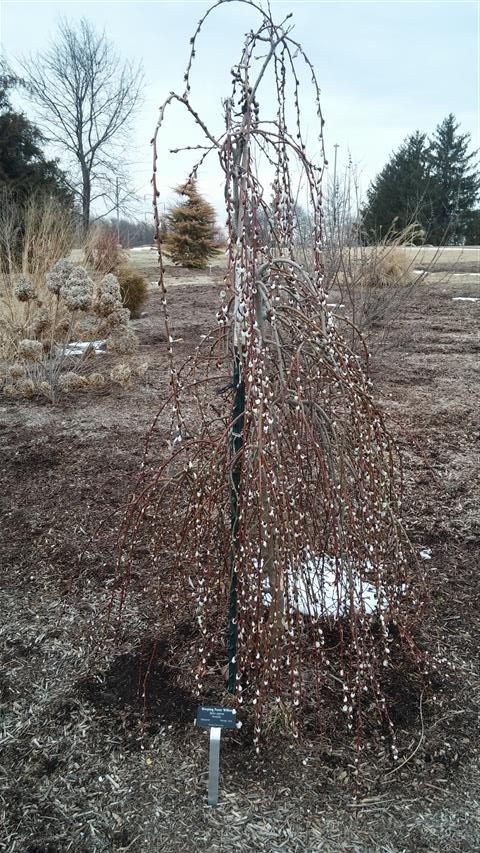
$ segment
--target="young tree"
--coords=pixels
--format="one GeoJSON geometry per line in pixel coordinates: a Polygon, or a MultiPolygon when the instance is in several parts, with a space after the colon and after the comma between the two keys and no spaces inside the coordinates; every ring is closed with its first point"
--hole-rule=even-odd
{"type": "Polygon", "coordinates": [[[6,69],[0,66],[0,190],[14,195],[18,203],[22,203],[31,195],[41,193],[56,197],[68,205],[72,205],[73,197],[68,187],[65,174],[60,170],[56,161],[46,159],[41,147],[45,140],[38,128],[29,121],[24,114],[13,110],[8,98],[8,90],[13,84],[12,78],[8,76],[6,69]]]}
{"type": "Polygon", "coordinates": [[[428,241],[437,244],[441,242],[462,243],[465,238],[471,213],[477,200],[480,186],[480,172],[474,168],[477,152],[469,152],[470,134],[458,133],[459,125],[456,121],[454,115],[450,113],[437,127],[430,144],[429,153],[429,160],[432,179],[430,191],[432,211],[432,220],[428,235],[428,241]]]}
{"type": "Polygon", "coordinates": [[[415,220],[424,227],[428,224],[430,217],[430,164],[426,134],[417,131],[405,139],[402,144],[372,183],[367,192],[367,202],[362,211],[363,227],[372,239],[384,238],[388,234],[401,232],[415,220]]]}
{"type": "Polygon", "coordinates": [[[120,608],[130,579],[136,537],[147,524],[153,594],[159,595],[164,631],[169,632],[187,619],[192,631],[175,647],[188,673],[194,673],[199,692],[216,671],[218,696],[224,690],[219,663],[228,665],[228,687],[239,707],[251,706],[255,742],[267,715],[281,715],[292,728],[308,713],[320,726],[328,696],[338,701],[338,716],[359,744],[362,722],[370,724],[374,710],[392,731],[382,684],[390,666],[393,637],[400,637],[414,657],[416,653],[410,630],[421,609],[416,564],[409,559],[409,545],[398,516],[396,450],[373,398],[361,361],[349,349],[327,307],[323,270],[320,198],[324,162],[309,159],[302,121],[304,96],[298,86],[305,67],[318,119],[315,149],[324,152],[322,115],[315,72],[301,45],[292,38],[287,19],[276,25],[268,9],[248,0],[248,5],[260,15],[259,27],[246,35],[219,127],[209,128],[190,103],[191,73],[199,33],[218,2],[203,15],[193,35],[183,94],[171,93],[161,108],[154,138],[153,194],[156,220],[159,224],[157,141],[171,103],[182,104],[205,137],[205,149],[218,155],[224,175],[228,235],[227,268],[216,332],[205,336],[182,367],[175,360],[159,234],[160,280],[171,372],[171,399],[163,402],[162,413],[170,408],[172,420],[169,452],[155,466],[158,419],[150,432],[143,478],[131,499],[122,532],[120,608]],[[298,260],[293,185],[301,168],[311,208],[312,264],[308,269],[298,260]],[[263,159],[273,168],[272,199],[264,200],[265,175],[259,171],[263,159]],[[264,118],[258,103],[272,110],[264,118]],[[286,123],[293,109],[293,130],[286,123]],[[272,238],[263,240],[264,225],[272,238]]]}
{"type": "Polygon", "coordinates": [[[172,208],[168,215],[168,228],[166,246],[175,264],[188,268],[206,269],[208,258],[215,254],[215,246],[217,234],[215,222],[215,212],[212,206],[202,198],[198,192],[196,181],[191,178],[187,183],[176,188],[176,193],[187,198],[185,202],[172,208]]]}
{"type": "Polygon", "coordinates": [[[65,20],[60,24],[56,40],[48,50],[22,61],[23,83],[37,108],[41,127],[48,140],[56,144],[65,155],[72,174],[71,185],[80,201],[84,231],[89,227],[92,205],[98,198],[109,199],[114,177],[120,170],[127,140],[127,132],[139,101],[143,77],[140,67],[127,62],[122,63],[113,46],[103,33],[98,34],[88,20],[83,19],[76,30],[65,20]]]}

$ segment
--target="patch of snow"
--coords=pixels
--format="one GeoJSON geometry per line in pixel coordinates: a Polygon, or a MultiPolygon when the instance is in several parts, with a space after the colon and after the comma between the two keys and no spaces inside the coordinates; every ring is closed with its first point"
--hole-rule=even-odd
{"type": "Polygon", "coordinates": [[[428,275],[428,271],[427,270],[417,269],[413,269],[413,273],[417,275],[420,275],[424,277],[428,275]]]}
{"type": "MultiPolygon", "coordinates": [[[[289,580],[289,600],[291,607],[304,615],[318,617],[346,615],[350,608],[350,591],[347,571],[341,571],[338,578],[335,558],[325,555],[320,557],[312,556],[299,571],[292,570],[289,580]]],[[[380,604],[377,589],[370,583],[362,581],[358,573],[352,570],[353,591],[353,605],[356,611],[363,611],[368,614],[376,612],[385,605],[380,589],[380,604]]],[[[271,601],[271,593],[266,589],[263,595],[264,604],[268,605],[271,601]]],[[[366,560],[365,571],[372,570],[372,565],[366,560]]]]}
{"type": "Polygon", "coordinates": [[[156,247],[148,245],[144,246],[134,247],[130,248],[130,252],[140,252],[155,251],[156,247]]]}
{"type": "Polygon", "coordinates": [[[427,548],[423,548],[420,552],[420,558],[423,560],[427,561],[432,559],[432,552],[431,548],[425,547],[427,548]]]}
{"type": "Polygon", "coordinates": [[[478,272],[462,272],[452,273],[452,277],[457,277],[474,276],[478,276],[480,275],[480,271],[478,272]]]}
{"type": "MultiPolygon", "coordinates": [[[[326,614],[331,615],[344,614],[347,609],[347,601],[350,593],[346,577],[340,578],[337,582],[334,560],[327,557],[322,560],[323,566],[319,566],[320,560],[311,560],[303,568],[301,574],[294,583],[298,590],[298,611],[305,615],[320,616],[326,614]]],[[[378,601],[376,589],[370,584],[362,581],[354,572],[353,577],[353,603],[356,610],[364,609],[366,613],[371,613],[377,610],[378,601]]],[[[295,590],[290,592],[293,602],[296,607],[295,590]]]]}
{"type": "Polygon", "coordinates": [[[85,341],[71,342],[64,347],[63,352],[65,356],[82,356],[89,347],[93,347],[95,354],[104,354],[106,340],[100,340],[98,341],[85,341]]]}
{"type": "Polygon", "coordinates": [[[452,301],[459,301],[476,302],[480,301],[480,297],[463,297],[459,296],[461,297],[452,297],[452,301]]]}
{"type": "Polygon", "coordinates": [[[327,303],[327,307],[335,309],[336,308],[344,308],[345,306],[342,302],[341,304],[335,303],[327,303]]]}

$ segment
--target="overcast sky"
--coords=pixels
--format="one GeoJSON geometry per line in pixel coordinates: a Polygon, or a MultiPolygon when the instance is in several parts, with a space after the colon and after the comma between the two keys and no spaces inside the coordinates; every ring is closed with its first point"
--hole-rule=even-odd
{"type": "MultiPolygon", "coordinates": [[[[447,114],[453,111],[463,130],[471,133],[475,148],[480,146],[479,72],[480,4],[477,0],[437,0],[385,2],[305,0],[273,1],[273,16],[279,20],[293,11],[294,37],[300,41],[314,64],[321,87],[327,152],[333,162],[333,147],[337,142],[339,155],[344,160],[349,150],[359,168],[363,190],[406,136],[417,129],[430,133],[447,114]]],[[[98,29],[104,29],[122,57],[141,61],[145,71],[144,101],[137,119],[131,147],[132,180],[141,200],[139,210],[149,210],[151,163],[150,139],[156,122],[158,107],[171,90],[183,91],[183,72],[194,25],[209,4],[203,0],[106,1],[52,2],[45,0],[0,0],[0,37],[4,53],[10,61],[23,54],[44,50],[55,35],[58,19],[64,15],[72,24],[84,16],[98,29]]],[[[233,3],[218,9],[199,40],[192,102],[215,130],[222,127],[221,97],[230,94],[230,66],[238,59],[244,32],[258,25],[258,14],[244,5],[233,3]]],[[[190,142],[190,125],[173,111],[162,141],[161,186],[166,190],[185,178],[186,159],[166,155],[168,147],[190,142]]],[[[218,208],[221,202],[222,178],[214,161],[200,176],[200,188],[218,208]]],[[[314,139],[313,114],[306,106],[305,115],[314,139]]],[[[263,118],[267,117],[268,105],[261,102],[263,118]]]]}

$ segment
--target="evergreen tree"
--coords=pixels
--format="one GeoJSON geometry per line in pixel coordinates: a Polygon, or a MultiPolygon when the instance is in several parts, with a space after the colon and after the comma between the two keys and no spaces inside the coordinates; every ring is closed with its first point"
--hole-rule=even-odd
{"type": "Polygon", "coordinates": [[[209,258],[215,254],[215,239],[216,235],[215,218],[215,212],[212,206],[201,197],[197,190],[196,181],[190,180],[184,185],[177,187],[175,191],[181,196],[187,197],[185,202],[172,208],[168,215],[168,224],[169,228],[166,241],[166,246],[175,264],[188,268],[205,269],[209,258]]]}
{"type": "Polygon", "coordinates": [[[47,160],[41,148],[44,139],[38,128],[29,121],[24,114],[13,110],[8,98],[8,89],[14,84],[5,69],[0,67],[0,190],[13,194],[18,201],[22,202],[31,194],[41,192],[56,196],[67,204],[72,204],[72,194],[67,185],[65,176],[54,160],[47,160]]]}
{"type": "Polygon", "coordinates": [[[465,245],[480,245],[480,209],[476,209],[469,212],[467,222],[465,236],[465,245]]]}
{"type": "Polygon", "coordinates": [[[428,237],[430,242],[437,244],[443,242],[462,243],[466,236],[470,215],[477,199],[480,183],[480,176],[473,166],[477,152],[468,153],[470,134],[457,133],[459,126],[453,114],[449,114],[437,128],[430,145],[429,154],[430,167],[432,174],[431,201],[432,205],[432,221],[428,237]]]}
{"type": "Polygon", "coordinates": [[[407,137],[371,185],[367,192],[367,203],[362,211],[363,227],[371,238],[381,238],[392,232],[398,233],[413,222],[417,222],[424,228],[429,221],[429,211],[430,165],[426,135],[417,131],[407,137]]]}
{"type": "Polygon", "coordinates": [[[397,233],[414,221],[422,227],[425,241],[439,245],[446,242],[459,244],[465,241],[472,226],[471,221],[480,186],[480,176],[473,164],[476,152],[469,153],[470,135],[458,133],[459,125],[451,113],[437,128],[431,140],[427,142],[426,135],[418,131],[408,137],[372,183],[367,192],[367,202],[362,211],[363,228],[371,239],[383,238],[389,233],[397,233]]]}

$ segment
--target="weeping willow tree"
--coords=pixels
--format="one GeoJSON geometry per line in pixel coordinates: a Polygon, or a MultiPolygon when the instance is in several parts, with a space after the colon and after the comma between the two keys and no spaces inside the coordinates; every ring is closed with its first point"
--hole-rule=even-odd
{"type": "Polygon", "coordinates": [[[205,137],[205,143],[188,179],[194,179],[207,155],[217,155],[224,177],[228,237],[226,278],[216,326],[184,364],[178,364],[173,348],[160,245],[160,277],[169,347],[171,394],[157,417],[171,411],[171,441],[169,454],[154,470],[149,463],[131,500],[123,533],[124,594],[127,588],[138,538],[148,523],[152,574],[165,626],[190,618],[197,631],[177,647],[201,694],[215,664],[225,665],[226,683],[218,683],[218,702],[227,685],[238,708],[253,716],[256,744],[267,716],[279,709],[295,734],[307,714],[321,726],[324,707],[334,698],[338,713],[359,743],[363,722],[374,713],[391,732],[393,753],[397,750],[383,685],[395,644],[416,657],[411,628],[421,609],[420,584],[399,515],[398,455],[359,359],[348,347],[327,307],[322,264],[321,180],[324,171],[323,120],[315,71],[299,43],[293,39],[288,19],[278,24],[258,4],[244,0],[260,17],[259,29],[247,33],[238,63],[231,70],[231,92],[225,100],[223,124],[219,131],[209,128],[194,107],[190,88],[199,33],[218,3],[206,12],[193,33],[183,94],[171,93],[161,108],[154,138],[154,201],[159,234],[157,143],[172,103],[181,103],[205,137]],[[311,211],[313,264],[308,270],[298,261],[294,236],[294,181],[300,173],[311,211]],[[308,157],[302,121],[301,90],[302,64],[307,73],[318,124],[316,162],[308,157]],[[263,119],[259,104],[261,86],[266,86],[266,104],[276,100],[276,108],[263,119]],[[256,164],[264,163],[271,185],[266,188],[256,164]],[[293,131],[286,119],[293,115],[293,131]]]}

